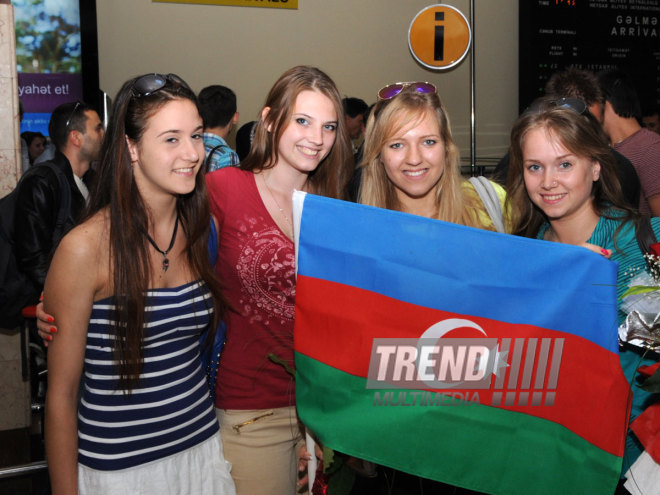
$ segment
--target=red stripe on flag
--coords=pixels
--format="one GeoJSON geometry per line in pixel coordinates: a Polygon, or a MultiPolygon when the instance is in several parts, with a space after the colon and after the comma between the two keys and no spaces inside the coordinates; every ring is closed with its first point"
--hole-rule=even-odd
{"type": "MultiPolygon", "coordinates": [[[[628,401],[629,387],[622,372],[617,355],[579,336],[529,325],[505,323],[490,319],[452,313],[415,305],[354,287],[298,275],[294,338],[296,351],[355,376],[367,378],[373,338],[418,338],[430,326],[440,321],[452,318],[468,319],[482,327],[490,338],[565,338],[554,402],[553,406],[497,406],[501,408],[549,420],[562,425],[599,448],[618,456],[623,456],[625,435],[607,433],[626,428],[628,412],[620,405],[628,401]]],[[[487,405],[493,404],[492,385],[490,390],[479,390],[479,403],[487,405]]],[[[485,337],[476,330],[464,329],[449,337],[485,337]]],[[[499,392],[513,391],[508,388],[499,392]]]]}

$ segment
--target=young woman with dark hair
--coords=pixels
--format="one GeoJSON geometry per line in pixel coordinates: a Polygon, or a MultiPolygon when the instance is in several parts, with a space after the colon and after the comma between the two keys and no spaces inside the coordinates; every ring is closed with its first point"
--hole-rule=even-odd
{"type": "Polygon", "coordinates": [[[103,147],[99,178],[84,220],[63,239],[54,256],[45,285],[45,309],[56,318],[59,331],[49,349],[49,386],[46,405],[46,447],[53,494],[76,493],[199,493],[234,494],[234,488],[222,450],[218,426],[198,356],[199,334],[222,316],[225,306],[218,281],[208,260],[208,240],[211,223],[203,171],[202,123],[193,91],[176,75],[149,74],[127,81],[117,95],[103,147]],[[83,378],[82,397],[78,403],[79,382],[83,378]]]}
{"type": "Polygon", "coordinates": [[[37,158],[44,152],[46,143],[46,137],[42,133],[38,132],[24,131],[26,132],[21,133],[21,137],[25,142],[27,146],[29,165],[32,166],[37,158]]]}

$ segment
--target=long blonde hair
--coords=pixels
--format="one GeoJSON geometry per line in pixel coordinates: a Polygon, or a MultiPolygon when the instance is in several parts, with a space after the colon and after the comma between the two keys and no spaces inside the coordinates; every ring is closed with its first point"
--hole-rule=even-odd
{"type": "Polygon", "coordinates": [[[389,140],[407,126],[419,124],[429,113],[436,118],[445,147],[445,163],[443,172],[435,188],[437,211],[437,219],[468,226],[491,230],[495,230],[490,222],[484,223],[483,218],[488,218],[482,203],[474,190],[461,175],[459,150],[453,139],[448,115],[437,93],[419,93],[412,87],[408,87],[392,99],[379,101],[375,106],[367,122],[363,159],[359,166],[362,168],[362,181],[359,194],[359,203],[378,207],[401,211],[402,207],[398,201],[394,185],[388,177],[380,158],[381,151],[389,140]]]}

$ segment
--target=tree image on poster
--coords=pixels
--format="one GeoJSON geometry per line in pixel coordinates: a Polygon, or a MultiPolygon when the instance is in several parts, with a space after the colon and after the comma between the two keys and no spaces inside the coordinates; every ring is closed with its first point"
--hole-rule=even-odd
{"type": "Polygon", "coordinates": [[[550,76],[556,71],[573,66],[597,73],[604,70],[620,69],[629,73],[635,82],[643,106],[660,104],[660,0],[519,0],[519,95],[519,106],[521,111],[535,98],[543,94],[543,89],[550,76]]]}
{"type": "Polygon", "coordinates": [[[28,73],[81,73],[81,47],[78,2],[59,2],[40,0],[13,0],[15,15],[17,64],[19,72],[28,73]]]}
{"type": "Polygon", "coordinates": [[[23,105],[25,113],[21,125],[21,131],[36,131],[48,136],[48,124],[51,111],[60,104],[82,98],[82,65],[80,7],[79,0],[11,0],[14,8],[19,99],[23,105]]]}

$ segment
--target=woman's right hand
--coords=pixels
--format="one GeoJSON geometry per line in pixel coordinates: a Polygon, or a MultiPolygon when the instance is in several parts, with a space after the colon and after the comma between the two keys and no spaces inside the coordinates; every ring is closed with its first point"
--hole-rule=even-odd
{"type": "Polygon", "coordinates": [[[54,318],[43,310],[43,303],[44,302],[40,301],[36,308],[37,326],[39,335],[42,339],[45,347],[47,347],[49,342],[53,340],[54,335],[57,331],[57,327],[53,325],[54,321],[54,318]]]}
{"type": "MultiPolygon", "coordinates": [[[[609,259],[612,254],[612,251],[596,245],[585,242],[585,243],[581,244],[581,246],[592,251],[593,252],[597,254],[599,254],[608,259],[609,259]]],[[[38,317],[38,312],[37,315],[38,317]]]]}

